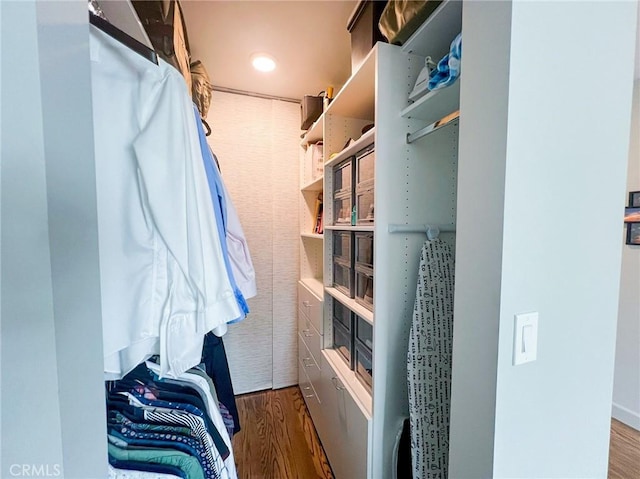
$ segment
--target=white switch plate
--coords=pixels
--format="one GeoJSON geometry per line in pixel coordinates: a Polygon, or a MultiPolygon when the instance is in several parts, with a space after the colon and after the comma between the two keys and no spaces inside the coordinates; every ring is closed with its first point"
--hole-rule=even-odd
{"type": "Polygon", "coordinates": [[[514,341],[513,365],[518,365],[536,360],[537,358],[538,319],[538,312],[529,312],[515,315],[514,341]]]}

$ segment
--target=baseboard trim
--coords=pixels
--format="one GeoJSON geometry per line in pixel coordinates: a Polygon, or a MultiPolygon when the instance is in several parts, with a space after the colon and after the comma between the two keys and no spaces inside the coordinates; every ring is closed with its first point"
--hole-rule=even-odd
{"type": "Polygon", "coordinates": [[[615,403],[613,403],[612,408],[612,417],[635,429],[640,431],[640,413],[632,411],[626,408],[615,403]]]}

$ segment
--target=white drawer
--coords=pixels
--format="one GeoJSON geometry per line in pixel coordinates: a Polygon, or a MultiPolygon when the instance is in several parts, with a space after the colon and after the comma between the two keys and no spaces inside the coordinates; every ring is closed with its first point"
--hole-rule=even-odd
{"type": "Polygon", "coordinates": [[[298,355],[299,362],[303,367],[309,380],[315,385],[319,381],[320,375],[320,369],[315,359],[307,346],[303,338],[299,333],[298,340],[298,349],[299,357],[298,355]]]}
{"type": "Polygon", "coordinates": [[[318,409],[320,402],[315,389],[311,381],[308,377],[304,364],[300,361],[298,362],[299,376],[299,385],[301,392],[310,411],[312,411],[312,418],[313,416],[313,411],[318,409]]]}
{"type": "Polygon", "coordinates": [[[316,384],[315,388],[323,397],[321,426],[317,428],[336,479],[367,479],[367,458],[369,442],[369,432],[370,422],[367,415],[356,402],[349,391],[340,375],[333,367],[323,353],[321,361],[322,372],[320,382],[316,384]]]}
{"type": "Polygon", "coordinates": [[[313,357],[313,358],[318,365],[320,364],[320,352],[323,338],[316,329],[312,322],[301,312],[299,312],[298,319],[298,332],[299,336],[304,342],[313,357]]]}
{"type": "Polygon", "coordinates": [[[303,312],[306,317],[313,323],[317,331],[323,334],[322,321],[322,309],[323,301],[301,283],[298,284],[298,309],[303,312]]]}

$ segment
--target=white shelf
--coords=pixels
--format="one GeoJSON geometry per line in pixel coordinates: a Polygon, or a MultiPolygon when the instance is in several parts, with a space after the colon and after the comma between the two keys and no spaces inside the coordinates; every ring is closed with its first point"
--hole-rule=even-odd
{"type": "Polygon", "coordinates": [[[301,191],[322,191],[323,185],[323,177],[321,174],[321,176],[304,185],[301,187],[301,191]]]}
{"type": "Polygon", "coordinates": [[[324,112],[312,125],[302,139],[301,144],[305,149],[309,144],[314,143],[323,139],[323,122],[324,112]]]}
{"type": "Polygon", "coordinates": [[[419,119],[425,121],[425,123],[430,124],[437,121],[459,109],[460,103],[460,78],[453,85],[437,90],[428,93],[406,108],[401,111],[401,116],[406,118],[419,119]]]}
{"type": "Polygon", "coordinates": [[[300,281],[319,298],[324,298],[324,286],[322,280],[317,278],[301,278],[300,281]]]}
{"type": "Polygon", "coordinates": [[[308,233],[301,233],[300,236],[304,238],[319,239],[323,239],[323,235],[322,234],[308,233]]]}
{"type": "Polygon", "coordinates": [[[324,229],[327,230],[355,231],[356,232],[374,232],[374,225],[361,225],[357,226],[345,225],[333,225],[331,226],[325,226],[324,229]]]}
{"type": "Polygon", "coordinates": [[[352,144],[340,152],[332,159],[325,163],[324,167],[330,167],[355,154],[361,150],[374,142],[375,134],[375,127],[368,131],[352,144]]]}
{"type": "Polygon", "coordinates": [[[350,78],[338,93],[325,112],[325,116],[329,114],[352,118],[364,119],[373,121],[375,112],[375,71],[377,47],[374,47],[356,72],[350,78]]]}
{"type": "Polygon", "coordinates": [[[340,357],[338,352],[332,349],[324,349],[322,352],[327,360],[338,374],[340,380],[354,400],[366,414],[368,420],[372,419],[372,397],[370,393],[360,382],[356,376],[355,372],[349,369],[344,360],[340,357]]]}
{"type": "Polygon", "coordinates": [[[328,287],[324,290],[334,298],[371,324],[373,325],[374,320],[374,316],[373,312],[372,312],[355,301],[355,299],[350,298],[335,288],[328,287]]]}
{"type": "Polygon", "coordinates": [[[451,41],[462,31],[462,10],[463,2],[460,0],[445,0],[427,19],[405,43],[402,47],[402,51],[406,53],[411,53],[425,57],[430,55],[434,61],[438,62],[443,56],[449,52],[451,41]]]}

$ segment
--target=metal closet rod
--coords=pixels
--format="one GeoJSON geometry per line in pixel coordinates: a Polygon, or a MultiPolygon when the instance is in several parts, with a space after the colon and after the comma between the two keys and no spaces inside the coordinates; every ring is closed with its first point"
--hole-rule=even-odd
{"type": "Polygon", "coordinates": [[[406,136],[406,143],[408,144],[412,143],[425,136],[438,130],[454,123],[459,119],[459,110],[447,116],[412,133],[408,133],[406,136]]]}

